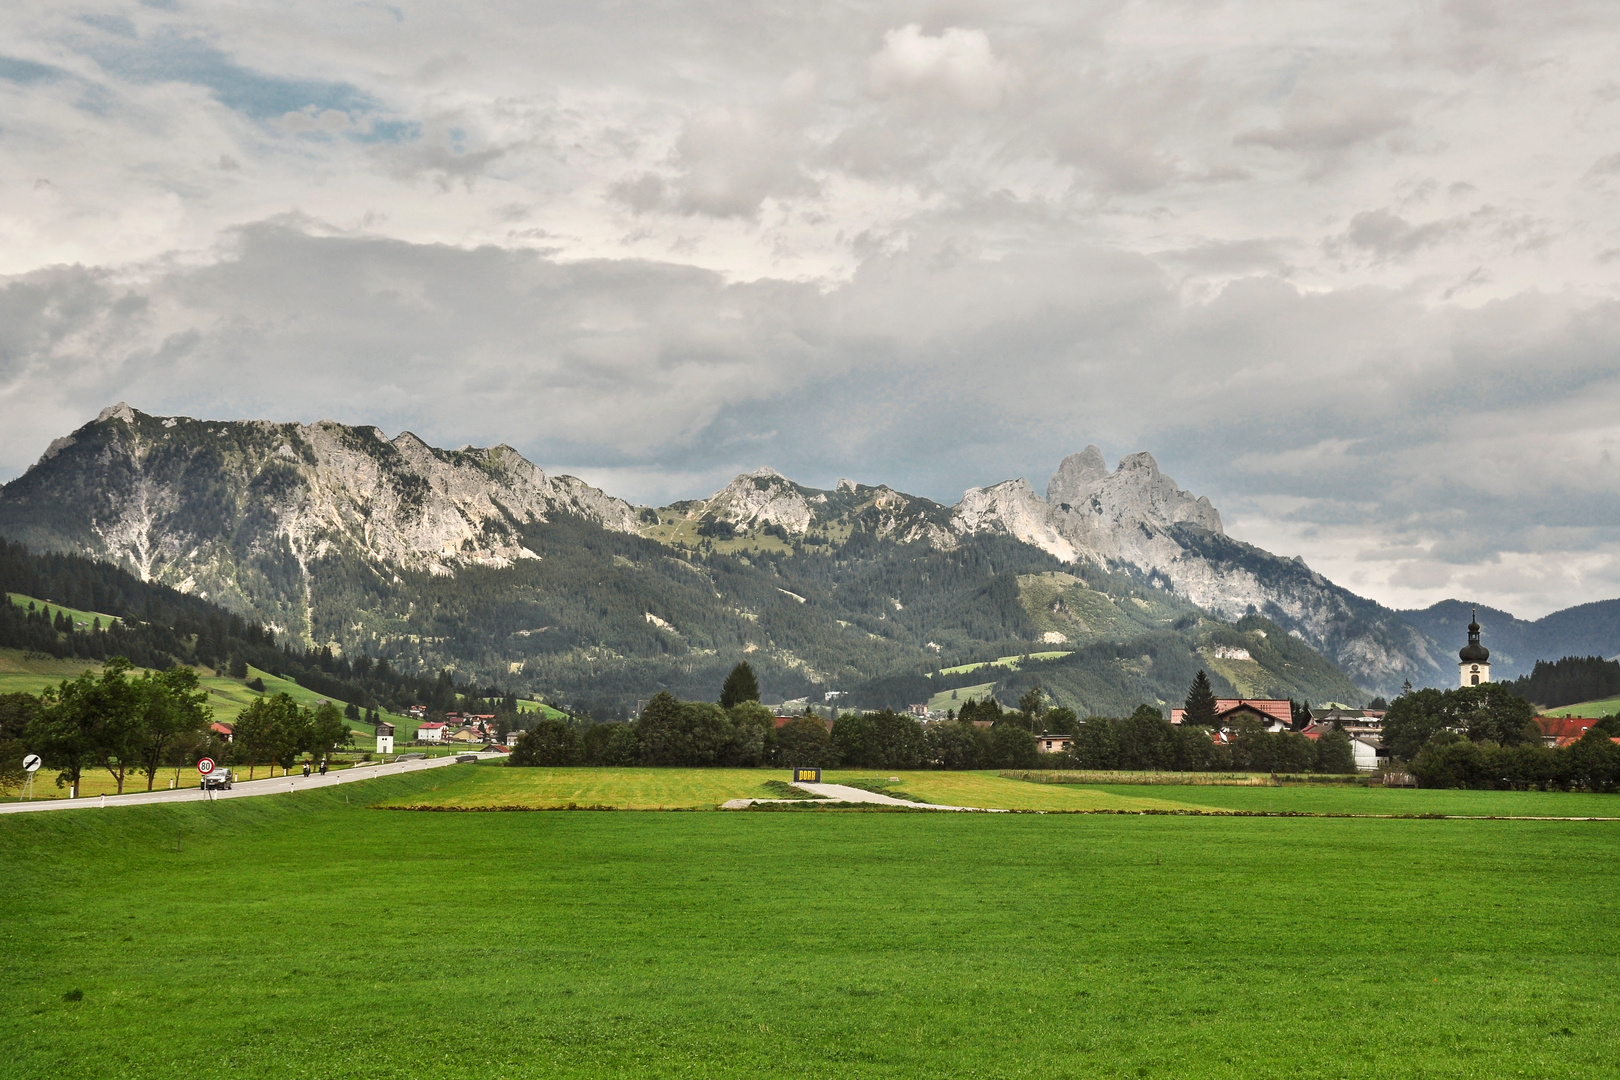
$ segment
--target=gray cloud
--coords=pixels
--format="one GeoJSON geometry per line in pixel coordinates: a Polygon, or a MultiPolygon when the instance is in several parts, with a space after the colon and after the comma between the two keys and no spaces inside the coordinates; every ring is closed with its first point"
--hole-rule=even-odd
{"type": "Polygon", "coordinates": [[[1214,497],[1234,529],[1391,602],[1426,602],[1460,589],[1526,612],[1620,591],[1616,458],[1614,149],[1620,126],[1606,55],[1620,22],[1612,3],[1183,4],[1180,0],[826,5],[622,9],[477,0],[459,7],[161,5],[107,9],[70,3],[0,12],[0,236],[0,471],[18,472],[53,438],[120,397],[155,411],[371,421],[449,443],[505,441],[641,499],[689,496],[763,462],[820,484],[851,474],[941,498],[1013,474],[1039,481],[1063,453],[1095,441],[1113,456],[1150,448],[1180,482],[1214,497]]]}

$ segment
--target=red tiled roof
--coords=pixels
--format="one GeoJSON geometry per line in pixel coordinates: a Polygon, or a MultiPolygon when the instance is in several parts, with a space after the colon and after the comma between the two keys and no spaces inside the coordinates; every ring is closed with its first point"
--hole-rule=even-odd
{"type": "Polygon", "coordinates": [[[1544,737],[1557,739],[1561,741],[1567,739],[1573,741],[1580,739],[1591,726],[1597,722],[1596,718],[1566,717],[1554,717],[1536,716],[1535,721],[1542,731],[1544,737]]]}
{"type": "Polygon", "coordinates": [[[436,729],[445,728],[447,725],[441,722],[428,722],[419,725],[417,730],[430,729],[436,729]]]}
{"type": "Polygon", "coordinates": [[[1217,699],[1216,706],[1218,717],[1237,710],[1244,706],[1248,706],[1286,724],[1292,723],[1292,714],[1289,700],[1284,699],[1217,699]]]}
{"type": "Polygon", "coordinates": [[[234,729],[233,725],[215,721],[210,724],[210,730],[224,734],[233,734],[234,729]]]}

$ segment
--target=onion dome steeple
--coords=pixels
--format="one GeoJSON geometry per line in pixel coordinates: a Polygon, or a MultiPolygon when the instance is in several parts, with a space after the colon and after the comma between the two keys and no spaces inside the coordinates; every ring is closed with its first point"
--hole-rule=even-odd
{"type": "Polygon", "coordinates": [[[1490,654],[1488,649],[1482,645],[1480,640],[1482,629],[1477,621],[1477,607],[1473,612],[1472,620],[1467,628],[1468,642],[1459,652],[1459,657],[1462,662],[1468,664],[1483,664],[1489,661],[1490,654]]]}

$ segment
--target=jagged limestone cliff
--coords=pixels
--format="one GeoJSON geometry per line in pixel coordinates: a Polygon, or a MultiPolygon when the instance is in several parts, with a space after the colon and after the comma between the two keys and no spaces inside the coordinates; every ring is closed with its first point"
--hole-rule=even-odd
{"type": "MultiPolygon", "coordinates": [[[[1147,452],[1128,455],[1111,472],[1097,446],[1063,459],[1042,497],[1022,478],[970,490],[951,508],[890,490],[842,482],[831,492],[802,487],[766,467],[738,477],[714,496],[671,508],[713,537],[721,524],[745,546],[751,534],[767,526],[787,537],[808,538],[873,513],[882,514],[873,531],[902,543],[924,542],[946,550],[981,536],[1003,536],[1036,547],[1063,562],[1125,573],[1169,591],[1230,622],[1251,613],[1263,613],[1336,661],[1352,679],[1371,689],[1389,691],[1408,679],[1417,685],[1439,678],[1444,651],[1389,610],[1337,586],[1296,560],[1282,558],[1226,536],[1219,513],[1209,499],[1180,489],[1147,452]]],[[[679,539],[666,527],[660,539],[679,539]]]]}
{"type": "MultiPolygon", "coordinates": [[[[390,439],[374,427],[156,417],[119,405],[50,447],[34,467],[0,491],[0,534],[42,550],[69,550],[118,562],[146,578],[202,594],[307,640],[423,658],[465,650],[428,582],[466,573],[477,579],[456,595],[462,625],[478,624],[474,594],[520,637],[483,640],[480,663],[513,669],[539,654],[570,658],[590,676],[626,648],[681,657],[735,636],[801,673],[859,667],[902,620],[907,644],[889,660],[915,665],[918,657],[1017,635],[1016,582],[996,578],[1030,558],[1095,569],[1162,590],[1229,622],[1258,612],[1332,658],[1360,685],[1374,691],[1433,681],[1440,651],[1391,612],[1337,587],[1302,565],[1229,538],[1210,500],[1180,490],[1147,453],[1130,454],[1111,471],[1095,446],[1063,459],[1042,496],[1022,478],[970,490],[954,506],[845,480],[825,491],[799,485],[768,468],[739,476],[710,498],[638,510],[571,477],[551,477],[509,447],[435,449],[408,432],[390,439]],[[749,587],[767,598],[793,597],[777,634],[754,632],[769,605],[727,594],[729,578],[708,573],[710,601],[686,596],[686,612],[660,609],[644,555],[558,548],[563,534],[584,541],[590,528],[736,560],[765,577],[749,587]],[[545,545],[574,569],[564,576],[530,572],[545,545]],[[930,552],[951,554],[949,587],[924,564],[930,552]],[[785,563],[755,564],[761,555],[807,562],[798,581],[787,581],[785,563]],[[828,667],[806,662],[802,652],[813,638],[828,667]],[[934,591],[929,625],[915,621],[934,591]],[[560,623],[564,610],[577,610],[580,626],[560,623]],[[612,594],[613,619],[602,619],[604,594],[612,594]],[[588,531],[554,529],[564,519],[588,531]]],[[[693,581],[692,562],[680,560],[679,581],[693,581]]]]}
{"type": "Polygon", "coordinates": [[[550,477],[510,447],[435,449],[407,431],[390,440],[379,429],[324,421],[309,425],[150,416],[119,403],[76,432],[53,442],[37,464],[0,492],[0,532],[40,550],[71,550],[121,564],[142,576],[259,614],[283,629],[308,633],[310,566],[322,560],[349,556],[376,568],[449,574],[466,565],[502,567],[535,555],[521,544],[520,527],[562,514],[589,520],[611,530],[633,532],[636,518],[629,505],[571,477],[550,477]]]}

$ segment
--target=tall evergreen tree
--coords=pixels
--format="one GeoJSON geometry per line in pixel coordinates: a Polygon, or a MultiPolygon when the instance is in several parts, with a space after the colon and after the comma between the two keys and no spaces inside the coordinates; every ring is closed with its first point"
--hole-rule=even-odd
{"type": "Polygon", "coordinates": [[[1206,672],[1200,668],[1191,686],[1185,704],[1184,723],[1192,726],[1213,727],[1217,726],[1216,715],[1216,699],[1206,672]]]}
{"type": "Polygon", "coordinates": [[[757,680],[751,666],[746,662],[741,662],[734,667],[726,679],[722,689],[719,702],[722,707],[727,709],[746,701],[758,701],[760,695],[757,680]]]}

